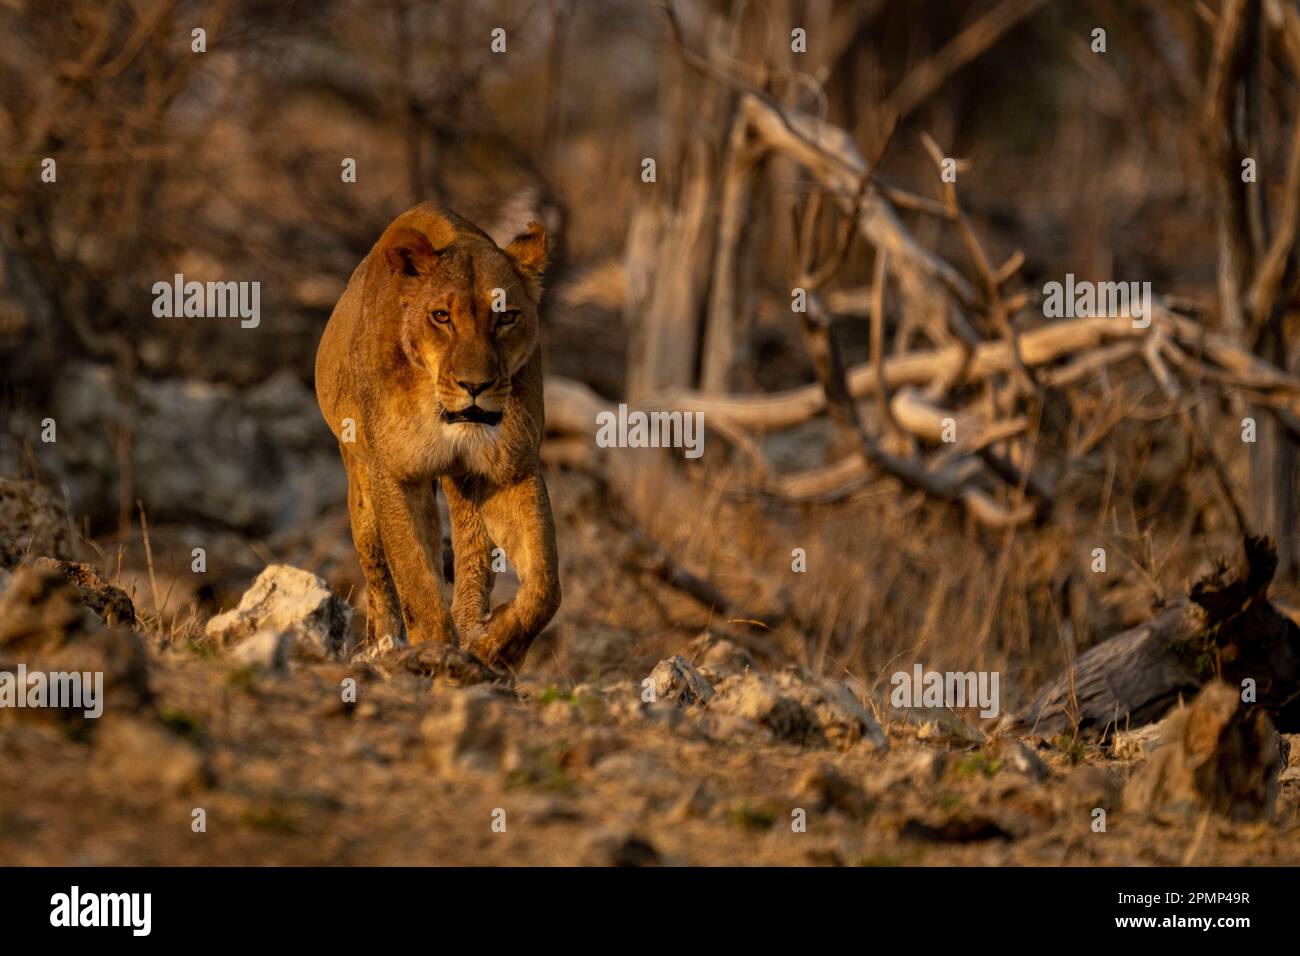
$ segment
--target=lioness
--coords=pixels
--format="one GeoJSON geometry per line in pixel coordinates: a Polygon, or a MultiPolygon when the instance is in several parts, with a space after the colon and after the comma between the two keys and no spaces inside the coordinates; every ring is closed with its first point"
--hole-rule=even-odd
{"type": "Polygon", "coordinates": [[[316,393],[324,417],[337,439],[347,474],[352,534],[368,589],[367,642],[404,630],[412,644],[434,640],[464,645],[491,666],[515,668],[560,604],[554,524],[538,458],[544,420],[538,308],[549,239],[537,221],[502,250],[479,228],[432,203],[422,203],[396,218],[355,270],[323,333],[316,359],[316,393]],[[442,541],[435,493],[439,480],[449,502],[454,560],[454,594],[449,614],[442,593],[442,541]],[[518,571],[522,586],[512,600],[489,611],[494,542],[518,571]]]}

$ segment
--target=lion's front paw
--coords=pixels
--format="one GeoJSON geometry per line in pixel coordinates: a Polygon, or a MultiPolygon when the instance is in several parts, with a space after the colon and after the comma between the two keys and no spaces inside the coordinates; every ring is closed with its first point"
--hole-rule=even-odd
{"type": "Polygon", "coordinates": [[[475,648],[487,638],[488,629],[486,619],[479,621],[458,621],[456,627],[461,647],[476,652],[475,648]]]}
{"type": "Polygon", "coordinates": [[[520,665],[528,650],[528,642],[506,635],[495,634],[485,635],[472,644],[466,645],[483,663],[498,671],[515,671],[520,665]]]}

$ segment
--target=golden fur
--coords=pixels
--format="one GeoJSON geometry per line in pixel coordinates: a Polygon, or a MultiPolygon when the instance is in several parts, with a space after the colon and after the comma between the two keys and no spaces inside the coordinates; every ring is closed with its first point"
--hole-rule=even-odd
{"type": "Polygon", "coordinates": [[[348,477],[351,529],[368,590],[367,641],[404,630],[412,644],[432,640],[464,644],[491,666],[515,668],[558,607],[560,598],[553,519],[537,456],[544,422],[538,310],[548,240],[539,222],[502,249],[472,223],[426,202],[395,219],[354,272],[327,325],[316,356],[316,390],[322,413],[337,438],[348,477]],[[515,598],[489,612],[493,548],[500,546],[522,581],[515,598]],[[436,499],[439,481],[448,500],[454,558],[454,593],[449,612],[442,594],[442,543],[436,499]]]}

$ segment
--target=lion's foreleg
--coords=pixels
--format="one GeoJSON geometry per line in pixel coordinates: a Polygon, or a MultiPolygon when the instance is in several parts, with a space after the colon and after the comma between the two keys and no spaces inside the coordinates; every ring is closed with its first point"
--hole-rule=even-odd
{"type": "Polygon", "coordinates": [[[443,478],[442,486],[447,498],[452,527],[451,534],[454,557],[454,592],[451,615],[458,630],[465,641],[478,636],[488,616],[489,600],[495,577],[492,565],[492,542],[471,488],[463,488],[455,478],[443,478]]]}
{"type": "Polygon", "coordinates": [[[521,663],[534,639],[552,618],[560,603],[560,589],[553,519],[545,485],[540,475],[534,474],[522,481],[498,490],[483,502],[482,513],[488,530],[518,574],[522,585],[513,599],[493,610],[484,632],[470,648],[490,666],[513,668],[521,663]]]}
{"type": "Polygon", "coordinates": [[[442,595],[442,546],[435,487],[431,481],[402,482],[371,468],[369,484],[389,571],[396,588],[403,618],[411,644],[434,640],[456,644],[457,635],[442,595]]]}
{"type": "Polygon", "coordinates": [[[401,638],[405,637],[397,594],[388,570],[373,504],[368,491],[368,469],[364,462],[342,450],[348,481],[348,506],[353,539],[367,588],[366,642],[370,643],[385,635],[401,638]]]}

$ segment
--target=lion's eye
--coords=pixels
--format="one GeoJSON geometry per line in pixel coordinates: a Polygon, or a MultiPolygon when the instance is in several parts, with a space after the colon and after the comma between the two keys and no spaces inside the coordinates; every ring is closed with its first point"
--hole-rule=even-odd
{"type": "Polygon", "coordinates": [[[513,309],[503,312],[497,324],[497,329],[507,328],[515,324],[520,315],[520,310],[516,309],[513,309]]]}
{"type": "Polygon", "coordinates": [[[445,324],[449,322],[451,317],[449,311],[440,309],[432,311],[431,316],[433,321],[439,324],[445,324]]]}

